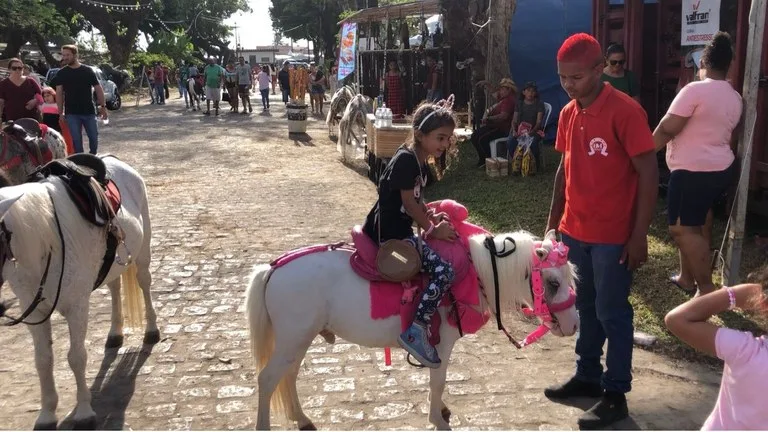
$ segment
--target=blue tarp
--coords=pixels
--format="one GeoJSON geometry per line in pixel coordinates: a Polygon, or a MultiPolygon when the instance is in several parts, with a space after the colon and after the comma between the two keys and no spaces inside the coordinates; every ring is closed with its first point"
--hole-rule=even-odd
{"type": "Polygon", "coordinates": [[[520,88],[528,81],[535,81],[538,86],[542,101],[549,103],[554,107],[547,127],[547,139],[553,139],[560,110],[569,100],[567,94],[562,90],[557,73],[556,54],[563,41],[570,35],[581,32],[591,33],[592,7],[592,0],[518,0],[510,31],[510,50],[509,55],[512,77],[520,88]]]}

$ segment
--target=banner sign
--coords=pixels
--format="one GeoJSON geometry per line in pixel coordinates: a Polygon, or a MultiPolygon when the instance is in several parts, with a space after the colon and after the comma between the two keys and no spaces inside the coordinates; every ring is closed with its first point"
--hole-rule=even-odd
{"type": "Polygon", "coordinates": [[[344,23],[341,34],[338,64],[338,81],[342,81],[346,77],[354,72],[356,63],[357,31],[357,23],[344,23]]]}
{"type": "Polygon", "coordinates": [[[720,8],[721,0],[682,0],[682,15],[681,46],[700,45],[707,45],[713,38],[715,33],[719,30],[720,24],[720,8]]]}

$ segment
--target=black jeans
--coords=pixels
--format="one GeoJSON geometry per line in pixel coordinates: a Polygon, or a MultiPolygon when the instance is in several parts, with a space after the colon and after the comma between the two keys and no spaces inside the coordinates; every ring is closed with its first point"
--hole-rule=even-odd
{"type": "Polygon", "coordinates": [[[486,158],[490,157],[490,142],[496,139],[505,138],[508,134],[508,132],[489,125],[487,125],[479,128],[480,129],[475,130],[471,137],[471,141],[477,152],[478,156],[478,164],[484,163],[486,158]]]}

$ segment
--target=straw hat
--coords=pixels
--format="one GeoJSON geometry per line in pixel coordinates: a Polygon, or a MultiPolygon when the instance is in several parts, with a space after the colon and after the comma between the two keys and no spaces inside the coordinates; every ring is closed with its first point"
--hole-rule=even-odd
{"type": "Polygon", "coordinates": [[[517,87],[513,80],[509,78],[503,78],[500,82],[500,87],[506,87],[516,93],[517,91],[517,87]]]}

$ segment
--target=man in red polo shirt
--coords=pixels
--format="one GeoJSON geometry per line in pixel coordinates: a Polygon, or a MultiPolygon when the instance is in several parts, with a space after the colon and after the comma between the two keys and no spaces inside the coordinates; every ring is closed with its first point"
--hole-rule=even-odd
{"type": "Polygon", "coordinates": [[[594,397],[602,399],[579,419],[580,429],[601,429],[629,416],[625,394],[631,390],[631,365],[633,345],[633,310],[628,300],[634,270],[643,265],[647,258],[647,234],[656,206],[658,175],[653,140],[645,112],[636,101],[602,81],[603,60],[599,43],[591,36],[582,33],[569,37],[559,50],[557,58],[561,85],[572,99],[561,111],[558,127],[556,149],[563,154],[555,179],[553,199],[547,229],[558,229],[569,249],[569,260],[578,267],[580,278],[577,284],[577,306],[580,318],[580,332],[576,343],[577,365],[575,376],[564,384],[546,389],[545,395],[553,400],[578,397],[594,397]],[[606,338],[608,342],[605,371],[600,362],[606,338]]]}

